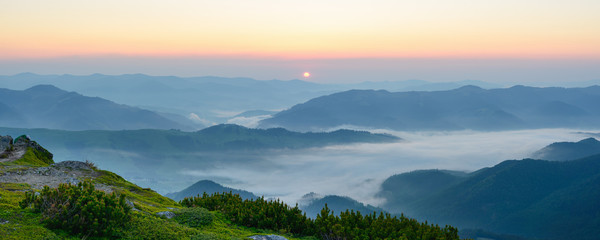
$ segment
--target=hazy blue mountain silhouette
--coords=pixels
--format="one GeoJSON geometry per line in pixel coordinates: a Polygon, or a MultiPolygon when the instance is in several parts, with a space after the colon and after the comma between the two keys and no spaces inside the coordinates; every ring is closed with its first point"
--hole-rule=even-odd
{"type": "Polygon", "coordinates": [[[3,133],[16,135],[15,133],[30,135],[51,149],[66,149],[70,151],[84,151],[98,148],[122,151],[132,151],[141,155],[172,154],[192,152],[244,151],[274,149],[298,149],[357,143],[375,143],[400,141],[400,138],[386,134],[375,134],[364,131],[340,130],[330,132],[308,133],[293,132],[282,128],[264,129],[254,129],[232,124],[220,124],[194,132],[187,132],[178,130],[144,129],[137,130],[105,131],[98,130],[90,131],[72,131],[45,129],[0,128],[3,133]]]}
{"type": "Polygon", "coordinates": [[[444,90],[451,89],[469,84],[473,84],[487,88],[500,86],[479,81],[466,81],[442,83],[434,83],[418,80],[375,82],[366,82],[354,84],[321,84],[298,80],[283,81],[279,80],[257,80],[249,78],[231,78],[210,76],[198,77],[152,76],[141,74],[107,75],[97,74],[83,76],[69,75],[41,75],[30,73],[23,73],[11,76],[0,76],[0,87],[15,89],[25,89],[35,85],[44,84],[51,84],[60,88],[90,96],[99,96],[116,102],[160,112],[173,113],[186,116],[193,113],[208,122],[220,123],[224,122],[238,113],[250,110],[261,110],[278,111],[319,96],[352,89],[387,89],[391,91],[418,90],[444,90]]]}
{"type": "Polygon", "coordinates": [[[305,212],[307,216],[314,219],[321,211],[327,203],[328,208],[332,210],[335,215],[339,215],[341,211],[342,212],[349,210],[360,211],[362,215],[370,214],[374,212],[385,212],[383,209],[361,203],[351,198],[343,196],[329,195],[321,198],[315,199],[305,206],[300,206],[301,210],[305,212]]]}
{"type": "Polygon", "coordinates": [[[227,193],[231,192],[235,194],[239,194],[243,199],[254,199],[258,197],[252,193],[244,190],[236,189],[225,187],[213,181],[207,180],[201,180],[186,188],[178,192],[171,193],[165,194],[165,196],[177,201],[179,201],[187,197],[191,197],[202,196],[205,192],[209,195],[215,193],[227,193]]]}
{"type": "Polygon", "coordinates": [[[600,154],[600,142],[594,138],[588,138],[582,140],[578,142],[559,142],[553,143],[533,153],[532,158],[556,161],[563,161],[577,159],[593,155],[600,154]]]}
{"type": "Polygon", "coordinates": [[[584,88],[540,88],[519,86],[503,89],[493,89],[487,90],[474,86],[466,86],[454,90],[426,92],[395,92],[367,90],[354,90],[318,97],[279,113],[273,117],[261,121],[260,127],[284,127],[288,129],[307,131],[330,128],[347,125],[398,130],[459,130],[463,129],[484,130],[498,130],[555,127],[599,127],[600,121],[600,87],[596,86],[584,88]]]}
{"type": "Polygon", "coordinates": [[[167,129],[175,128],[179,129],[187,127],[163,117],[151,111],[112,102],[108,100],[96,97],[87,97],[77,93],[64,91],[51,85],[38,85],[21,91],[5,89],[0,89],[0,117],[4,127],[46,128],[72,130],[89,130],[93,129],[104,130],[140,129],[148,128],[167,129]]]}

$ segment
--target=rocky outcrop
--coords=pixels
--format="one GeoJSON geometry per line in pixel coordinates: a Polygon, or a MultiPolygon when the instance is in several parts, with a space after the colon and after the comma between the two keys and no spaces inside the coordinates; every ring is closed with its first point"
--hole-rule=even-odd
{"type": "Polygon", "coordinates": [[[0,136],[0,162],[13,161],[22,158],[29,148],[33,149],[36,156],[41,160],[49,164],[54,163],[53,158],[53,154],[41,146],[36,142],[31,140],[28,136],[22,135],[13,140],[12,136],[0,136]]]}
{"type": "Polygon", "coordinates": [[[14,143],[15,149],[24,149],[31,148],[48,158],[51,159],[53,158],[53,154],[41,146],[36,142],[31,140],[28,135],[21,135],[14,140],[14,143]]]}
{"type": "Polygon", "coordinates": [[[13,143],[13,139],[12,137],[7,135],[8,136],[0,136],[0,151],[5,152],[9,150],[13,143]]]}
{"type": "Polygon", "coordinates": [[[254,236],[247,237],[254,240],[289,240],[286,238],[281,236],[275,235],[254,235],[254,236]]]}
{"type": "MultiPolygon", "coordinates": [[[[76,184],[85,179],[100,177],[100,172],[94,170],[88,163],[73,161],[64,161],[45,167],[33,167],[24,169],[20,166],[6,166],[0,173],[0,182],[27,183],[34,189],[41,189],[45,186],[48,186],[52,188],[58,187],[59,184],[64,183],[76,184]]],[[[98,183],[94,185],[98,189],[109,193],[113,191],[111,187],[98,183]]]]}
{"type": "Polygon", "coordinates": [[[166,217],[164,218],[170,219],[174,217],[175,217],[175,213],[174,213],[170,211],[163,211],[161,212],[157,212],[156,215],[162,217],[166,217]]]}

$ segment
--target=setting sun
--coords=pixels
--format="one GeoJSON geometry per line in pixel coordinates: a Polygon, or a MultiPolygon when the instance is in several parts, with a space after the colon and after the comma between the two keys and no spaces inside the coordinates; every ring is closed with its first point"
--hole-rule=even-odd
{"type": "Polygon", "coordinates": [[[312,75],[308,72],[304,72],[303,75],[306,79],[307,78],[311,76],[312,75]]]}

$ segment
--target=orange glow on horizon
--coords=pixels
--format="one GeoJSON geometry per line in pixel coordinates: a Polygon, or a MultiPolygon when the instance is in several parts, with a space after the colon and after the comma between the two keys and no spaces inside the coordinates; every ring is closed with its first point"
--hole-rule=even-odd
{"type": "Polygon", "coordinates": [[[0,20],[3,35],[0,39],[0,59],[52,58],[74,56],[99,56],[114,55],[125,56],[178,57],[201,56],[291,59],[364,58],[600,58],[600,14],[600,1],[577,4],[531,0],[526,3],[507,1],[492,4],[485,1],[458,0],[431,5],[427,3],[377,0],[368,3],[340,1],[286,1],[260,0],[248,2],[232,2],[228,0],[210,2],[192,1],[181,4],[160,0],[150,2],[108,0],[96,2],[80,1],[49,1],[31,0],[5,4],[0,20]],[[198,9],[204,9],[203,14],[198,14],[198,9]]]}

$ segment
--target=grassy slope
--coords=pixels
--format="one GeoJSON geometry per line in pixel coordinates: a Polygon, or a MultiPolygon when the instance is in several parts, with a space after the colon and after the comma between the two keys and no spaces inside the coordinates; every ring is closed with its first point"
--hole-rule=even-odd
{"type": "MultiPolygon", "coordinates": [[[[132,201],[139,211],[133,211],[133,220],[131,226],[124,233],[124,239],[243,239],[248,236],[259,234],[272,234],[272,232],[265,232],[261,230],[247,228],[234,225],[218,212],[213,212],[214,218],[211,224],[198,228],[194,228],[179,224],[175,220],[158,217],[155,213],[162,211],[168,211],[181,207],[177,202],[162,196],[150,189],[142,188],[109,171],[98,170],[102,175],[90,181],[113,186],[117,192],[126,195],[128,200],[132,201]]],[[[20,183],[0,183],[0,239],[80,239],[75,236],[71,236],[64,232],[48,229],[40,222],[41,214],[35,213],[30,209],[21,209],[18,204],[25,197],[25,192],[33,190],[28,184],[20,183]]],[[[22,168],[45,166],[50,165],[35,157],[37,155],[33,152],[16,161],[0,165],[0,175],[10,167],[18,166],[22,168]]],[[[299,239],[291,237],[289,239],[299,239]]]]}

